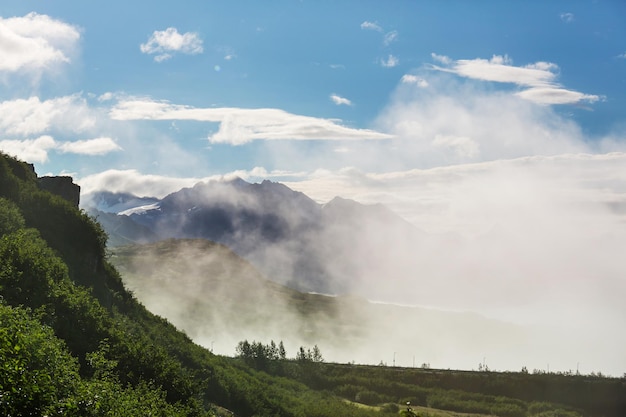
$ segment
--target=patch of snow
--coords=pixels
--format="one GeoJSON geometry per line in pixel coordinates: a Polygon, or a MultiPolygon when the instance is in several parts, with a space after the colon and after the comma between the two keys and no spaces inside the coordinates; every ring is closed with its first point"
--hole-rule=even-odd
{"type": "Polygon", "coordinates": [[[135,214],[139,215],[144,214],[148,211],[152,210],[156,210],[160,209],[160,203],[157,202],[152,204],[135,207],[124,210],[118,213],[120,215],[124,215],[129,216],[135,214]]]}

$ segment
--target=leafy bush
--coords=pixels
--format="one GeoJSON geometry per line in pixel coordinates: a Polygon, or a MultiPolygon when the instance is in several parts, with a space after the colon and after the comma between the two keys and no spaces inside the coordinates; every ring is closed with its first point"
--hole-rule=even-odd
{"type": "Polygon", "coordinates": [[[359,392],[355,396],[355,402],[357,402],[368,405],[374,405],[379,404],[388,400],[388,399],[376,392],[368,390],[364,390],[359,392]]]}
{"type": "Polygon", "coordinates": [[[11,233],[25,227],[25,221],[16,204],[7,199],[0,197],[0,237],[6,234],[11,233]]]}
{"type": "Polygon", "coordinates": [[[67,277],[67,268],[61,259],[57,257],[40,237],[38,232],[33,229],[22,229],[0,238],[0,291],[7,302],[12,305],[22,305],[37,308],[49,302],[51,292],[54,285],[67,277]]]}
{"type": "Polygon", "coordinates": [[[77,362],[67,351],[63,342],[56,337],[51,328],[44,326],[29,316],[26,310],[0,304],[0,415],[9,416],[32,415],[44,415],[48,413],[55,413],[67,405],[77,390],[80,381],[77,362]]]}

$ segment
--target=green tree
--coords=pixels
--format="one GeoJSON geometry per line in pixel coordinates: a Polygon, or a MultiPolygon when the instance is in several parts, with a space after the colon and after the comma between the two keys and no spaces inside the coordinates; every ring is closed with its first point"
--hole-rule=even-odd
{"type": "Polygon", "coordinates": [[[312,353],[312,358],[313,362],[323,362],[323,357],[319,348],[317,345],[314,345],[312,353]]]}

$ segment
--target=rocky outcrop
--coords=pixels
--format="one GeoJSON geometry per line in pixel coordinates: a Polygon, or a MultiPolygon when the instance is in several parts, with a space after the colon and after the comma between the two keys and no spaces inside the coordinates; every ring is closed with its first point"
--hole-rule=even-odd
{"type": "Polygon", "coordinates": [[[80,186],[74,183],[72,177],[68,176],[46,176],[38,178],[38,184],[40,188],[59,196],[68,201],[76,207],[78,208],[80,200],[80,186]]]}

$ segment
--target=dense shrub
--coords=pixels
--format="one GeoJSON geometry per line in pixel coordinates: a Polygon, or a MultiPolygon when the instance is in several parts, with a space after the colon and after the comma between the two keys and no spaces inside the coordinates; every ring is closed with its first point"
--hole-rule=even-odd
{"type": "Polygon", "coordinates": [[[67,268],[61,259],[59,259],[40,237],[38,231],[31,229],[22,229],[0,238],[0,291],[7,302],[12,305],[22,305],[37,308],[49,302],[52,290],[55,284],[66,278],[68,273],[67,268]]]}
{"type": "Polygon", "coordinates": [[[43,326],[36,320],[30,317],[26,310],[0,304],[0,416],[44,415],[65,408],[77,391],[80,381],[77,362],[67,351],[63,342],[57,338],[49,327],[43,326]]]}
{"type": "Polygon", "coordinates": [[[354,401],[357,402],[368,405],[375,405],[379,404],[388,400],[388,398],[384,397],[378,393],[373,391],[368,390],[364,390],[359,392],[355,396],[354,401]]]}

